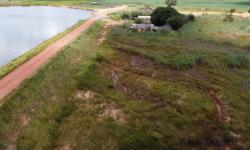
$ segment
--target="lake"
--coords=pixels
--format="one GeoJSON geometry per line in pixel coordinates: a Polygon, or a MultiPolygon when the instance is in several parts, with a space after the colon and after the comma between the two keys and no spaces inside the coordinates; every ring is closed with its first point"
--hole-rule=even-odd
{"type": "Polygon", "coordinates": [[[80,20],[86,19],[90,17],[92,12],[91,11],[75,9],[64,8],[43,6],[33,6],[29,7],[0,7],[0,67],[4,66],[10,62],[14,59],[20,56],[43,42],[48,39],[72,26],[80,20]]]}

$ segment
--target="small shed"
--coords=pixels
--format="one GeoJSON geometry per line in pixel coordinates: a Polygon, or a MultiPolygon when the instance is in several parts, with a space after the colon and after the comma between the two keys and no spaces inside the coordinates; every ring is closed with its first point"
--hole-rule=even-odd
{"type": "Polygon", "coordinates": [[[91,2],[91,5],[99,5],[101,3],[97,2],[93,1],[95,2],[91,2]]]}
{"type": "Polygon", "coordinates": [[[138,19],[140,19],[144,22],[143,23],[147,24],[151,24],[151,16],[138,16],[138,19]]]}

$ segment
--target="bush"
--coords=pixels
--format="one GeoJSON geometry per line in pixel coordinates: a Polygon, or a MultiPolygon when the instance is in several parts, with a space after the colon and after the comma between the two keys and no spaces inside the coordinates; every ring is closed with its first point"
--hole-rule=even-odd
{"type": "Polygon", "coordinates": [[[160,26],[165,25],[167,19],[170,19],[168,18],[178,16],[181,14],[174,9],[175,8],[167,7],[159,7],[155,9],[151,15],[151,22],[155,25],[160,26]]]}
{"type": "Polygon", "coordinates": [[[223,20],[223,21],[228,22],[233,22],[234,20],[233,15],[230,13],[231,14],[227,14],[223,20]]]}
{"type": "Polygon", "coordinates": [[[166,24],[169,24],[172,28],[173,30],[177,30],[183,26],[187,21],[185,16],[179,15],[177,16],[171,17],[166,20],[166,24]]]}
{"type": "Polygon", "coordinates": [[[144,23],[143,22],[143,20],[141,19],[137,19],[139,18],[135,19],[135,23],[138,24],[144,23]]]}
{"type": "Polygon", "coordinates": [[[125,135],[120,144],[120,150],[158,150],[160,148],[158,140],[154,137],[148,134],[144,133],[131,133],[133,134],[125,135]]]}
{"type": "Polygon", "coordinates": [[[121,17],[121,13],[118,13],[117,12],[109,14],[110,19],[115,20],[121,20],[122,18],[121,17]]]}
{"type": "Polygon", "coordinates": [[[201,65],[208,64],[208,63],[204,57],[198,54],[183,54],[181,55],[177,55],[171,58],[168,64],[169,67],[176,70],[187,70],[192,68],[196,66],[197,65],[201,65]]]}
{"type": "Polygon", "coordinates": [[[195,59],[194,61],[193,57],[191,57],[188,55],[178,55],[180,56],[175,56],[175,57],[171,59],[170,64],[170,68],[177,70],[186,70],[194,67],[195,63],[195,59]]]}
{"type": "Polygon", "coordinates": [[[4,145],[0,143],[0,150],[5,150],[6,149],[4,145]]]}
{"type": "Polygon", "coordinates": [[[250,9],[249,8],[248,13],[250,13],[250,9]]]}
{"type": "Polygon", "coordinates": [[[100,54],[99,55],[98,53],[94,59],[95,61],[101,63],[103,60],[104,62],[104,56],[100,54]]]}
{"type": "Polygon", "coordinates": [[[195,21],[195,16],[193,14],[189,14],[187,17],[188,21],[195,21]]]}
{"type": "Polygon", "coordinates": [[[230,10],[230,13],[232,13],[236,12],[236,8],[235,10],[234,8],[230,10]]]}
{"type": "Polygon", "coordinates": [[[133,20],[135,20],[138,16],[143,15],[143,13],[138,11],[134,11],[130,13],[132,14],[130,16],[132,17],[129,17],[133,20]]]}
{"type": "Polygon", "coordinates": [[[234,54],[226,56],[225,61],[226,65],[230,68],[245,68],[249,66],[250,61],[245,55],[241,54],[234,54]]]}
{"type": "Polygon", "coordinates": [[[126,20],[130,19],[130,14],[129,14],[126,12],[124,12],[121,16],[122,19],[126,20]]]}

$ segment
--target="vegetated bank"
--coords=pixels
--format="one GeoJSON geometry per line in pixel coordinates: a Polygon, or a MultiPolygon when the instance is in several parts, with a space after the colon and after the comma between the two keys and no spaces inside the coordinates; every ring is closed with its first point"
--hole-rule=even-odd
{"type": "Polygon", "coordinates": [[[74,25],[71,27],[70,27],[64,31],[60,33],[45,41],[36,47],[29,51],[17,58],[12,61],[6,65],[0,68],[0,78],[1,78],[19,66],[30,59],[31,58],[43,50],[48,46],[56,41],[66,35],[70,32],[72,31],[81,25],[84,21],[80,21],[74,25]]]}
{"type": "Polygon", "coordinates": [[[98,22],[87,31],[83,32],[80,37],[71,44],[63,49],[60,54],[54,58],[46,65],[34,76],[23,83],[18,90],[8,97],[5,102],[0,108],[0,149],[4,149],[9,146],[16,145],[18,149],[25,149],[29,148],[34,149],[52,149],[50,148],[56,146],[60,134],[59,131],[64,123],[65,119],[74,111],[79,101],[74,97],[77,90],[75,77],[79,70],[83,69],[81,63],[88,64],[95,53],[96,44],[103,26],[102,22],[98,22]]]}

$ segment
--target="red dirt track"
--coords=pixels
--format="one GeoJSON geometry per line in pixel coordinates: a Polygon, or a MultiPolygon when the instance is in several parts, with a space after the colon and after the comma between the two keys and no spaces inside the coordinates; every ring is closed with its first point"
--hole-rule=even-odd
{"type": "Polygon", "coordinates": [[[0,80],[0,101],[11,92],[15,89],[26,79],[41,68],[46,62],[53,57],[64,47],[70,43],[76,38],[78,37],[81,32],[85,30],[93,24],[96,20],[95,18],[90,18],[80,26],[79,27],[68,34],[54,43],[32,58],[8,74],[0,80]]]}
{"type": "Polygon", "coordinates": [[[68,34],[49,46],[41,52],[8,74],[1,79],[0,80],[0,102],[14,90],[17,89],[20,84],[26,79],[30,77],[35,73],[45,64],[52,58],[56,56],[61,49],[72,42],[75,39],[84,31],[88,28],[94,23],[101,18],[105,17],[108,13],[120,10],[126,9],[127,6],[122,6],[118,7],[111,8],[105,9],[103,9],[96,11],[94,15],[77,28],[69,33],[68,34]]]}

